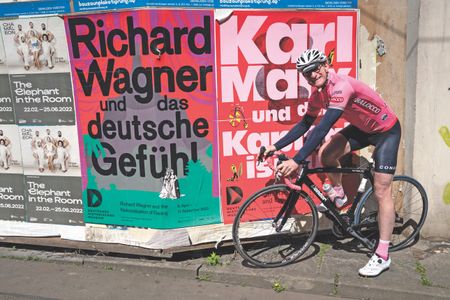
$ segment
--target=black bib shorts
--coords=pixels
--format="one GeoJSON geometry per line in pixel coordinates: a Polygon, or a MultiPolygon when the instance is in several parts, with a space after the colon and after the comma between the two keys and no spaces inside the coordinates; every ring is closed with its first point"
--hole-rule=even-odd
{"type": "Polygon", "coordinates": [[[401,135],[401,127],[398,119],[392,128],[385,132],[370,134],[363,131],[352,125],[347,126],[339,132],[341,134],[346,138],[350,145],[352,151],[361,149],[371,145],[376,146],[373,155],[375,163],[375,171],[383,173],[394,174],[396,169],[397,162],[397,158],[401,135]]]}

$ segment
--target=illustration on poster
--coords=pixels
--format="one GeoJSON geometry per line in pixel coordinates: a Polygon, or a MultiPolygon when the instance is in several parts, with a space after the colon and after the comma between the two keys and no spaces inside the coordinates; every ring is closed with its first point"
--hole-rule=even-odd
{"type": "Polygon", "coordinates": [[[242,163],[240,163],[239,165],[239,169],[235,164],[231,164],[231,166],[230,168],[232,172],[232,177],[228,178],[227,177],[227,181],[238,181],[243,172],[242,165],[242,163]]]}
{"type": "Polygon", "coordinates": [[[8,170],[10,166],[11,162],[11,142],[9,138],[4,135],[3,130],[0,130],[0,165],[3,169],[8,170]]]}
{"type": "Polygon", "coordinates": [[[162,189],[159,195],[160,198],[165,199],[169,198],[170,199],[178,199],[182,196],[180,193],[179,185],[177,176],[175,175],[173,170],[167,167],[165,175],[163,179],[163,184],[162,189]]]}
{"type": "Polygon", "coordinates": [[[25,33],[22,24],[17,24],[17,28],[14,33],[14,39],[17,54],[19,55],[23,64],[25,70],[29,70],[33,67],[40,71],[44,67],[50,69],[54,68],[56,50],[55,47],[55,36],[51,31],[47,29],[47,25],[45,23],[41,23],[41,30],[35,29],[34,24],[31,20],[28,24],[29,28],[25,33]]]}
{"type": "Polygon", "coordinates": [[[46,163],[48,168],[51,172],[55,172],[58,169],[65,173],[68,169],[70,158],[69,152],[70,144],[68,140],[63,136],[61,131],[57,131],[57,136],[52,138],[51,134],[51,130],[47,128],[45,137],[41,137],[39,130],[36,130],[34,136],[31,141],[31,147],[33,155],[38,165],[38,170],[42,173],[45,169],[45,165],[46,163]]]}

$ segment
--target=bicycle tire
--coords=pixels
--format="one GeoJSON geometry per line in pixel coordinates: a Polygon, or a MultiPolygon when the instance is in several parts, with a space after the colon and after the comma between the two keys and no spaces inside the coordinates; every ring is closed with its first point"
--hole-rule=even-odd
{"type": "MultiPolygon", "coordinates": [[[[424,187],[416,180],[408,176],[400,175],[394,176],[392,188],[392,195],[394,202],[396,217],[389,251],[396,251],[406,248],[418,235],[425,221],[428,209],[428,200],[424,187]]],[[[378,230],[378,205],[371,186],[362,197],[355,211],[354,224],[359,224],[362,235],[368,239],[378,241],[379,237],[378,230]]]]}
{"type": "Polygon", "coordinates": [[[272,221],[280,210],[283,204],[292,190],[286,184],[278,184],[270,186],[264,188],[254,194],[246,201],[242,205],[239,209],[234,220],[232,230],[233,241],[236,249],[243,258],[255,266],[266,268],[283,266],[293,262],[305,253],[314,240],[318,230],[318,215],[316,207],[311,198],[303,191],[298,192],[299,198],[295,207],[290,217],[283,228],[280,232],[276,232],[272,225],[272,221]],[[299,211],[299,206],[303,212],[299,211]]]}

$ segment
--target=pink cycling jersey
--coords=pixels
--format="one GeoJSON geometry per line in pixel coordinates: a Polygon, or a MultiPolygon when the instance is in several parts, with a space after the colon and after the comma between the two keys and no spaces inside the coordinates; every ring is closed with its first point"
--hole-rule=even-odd
{"type": "Polygon", "coordinates": [[[361,130],[368,133],[384,132],[390,129],[398,119],[392,110],[376,92],[365,84],[351,77],[333,72],[328,72],[328,81],[325,89],[319,90],[313,90],[308,102],[307,114],[316,118],[322,108],[335,108],[343,111],[342,117],[361,130]]]}

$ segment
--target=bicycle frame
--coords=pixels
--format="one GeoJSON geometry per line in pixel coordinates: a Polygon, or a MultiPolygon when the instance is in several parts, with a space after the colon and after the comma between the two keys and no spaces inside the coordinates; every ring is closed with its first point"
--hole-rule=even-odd
{"type": "MultiPolygon", "coordinates": [[[[369,163],[369,166],[365,168],[337,168],[333,167],[308,169],[308,162],[305,162],[301,172],[295,182],[295,185],[299,186],[303,189],[304,186],[308,187],[318,198],[325,206],[328,210],[324,212],[325,216],[338,224],[346,232],[359,240],[372,250],[375,244],[358,233],[358,224],[353,224],[354,213],[361,198],[365,191],[363,189],[359,189],[349,210],[344,214],[340,214],[331,200],[325,195],[320,190],[309,177],[310,174],[330,173],[351,174],[362,174],[362,180],[368,180],[373,185],[374,180],[372,175],[373,163],[369,163]]],[[[289,217],[291,212],[295,206],[300,194],[302,191],[291,190],[288,198],[272,223],[278,233],[282,228],[289,217]],[[282,218],[279,224],[280,218],[282,218]]]]}

